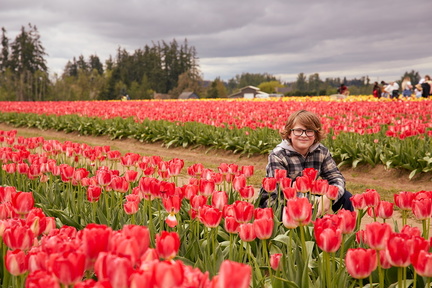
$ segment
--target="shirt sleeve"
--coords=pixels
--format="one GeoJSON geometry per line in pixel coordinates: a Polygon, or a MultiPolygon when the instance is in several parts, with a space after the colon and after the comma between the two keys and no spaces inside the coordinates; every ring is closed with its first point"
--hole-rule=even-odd
{"type": "Polygon", "coordinates": [[[335,201],[339,200],[345,192],[345,180],[342,174],[338,168],[335,161],[334,160],[331,155],[330,152],[327,152],[321,167],[321,178],[326,179],[330,185],[333,185],[338,187],[338,195],[335,201]]]}

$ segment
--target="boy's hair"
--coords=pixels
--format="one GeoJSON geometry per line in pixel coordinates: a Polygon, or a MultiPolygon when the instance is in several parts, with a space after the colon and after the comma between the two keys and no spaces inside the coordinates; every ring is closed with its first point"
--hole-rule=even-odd
{"type": "Polygon", "coordinates": [[[285,125],[284,130],[280,133],[282,138],[290,142],[291,142],[288,136],[290,135],[291,131],[297,123],[303,125],[307,129],[315,130],[315,138],[314,143],[320,142],[325,136],[320,119],[316,114],[305,110],[300,110],[291,114],[288,119],[285,125]]]}

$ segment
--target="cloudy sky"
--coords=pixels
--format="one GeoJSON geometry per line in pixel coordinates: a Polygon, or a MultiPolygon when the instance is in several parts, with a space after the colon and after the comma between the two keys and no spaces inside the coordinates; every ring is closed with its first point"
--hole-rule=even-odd
{"type": "Polygon", "coordinates": [[[241,73],[269,73],[284,81],[295,81],[299,73],[312,74],[318,72],[322,80],[327,77],[358,78],[368,75],[372,81],[388,81],[400,79],[404,72],[414,70],[419,72],[421,76],[432,73],[432,0],[307,0],[124,0],[0,0],[0,26],[5,28],[9,39],[13,41],[22,27],[30,23],[38,28],[42,44],[49,55],[46,59],[51,73],[61,74],[68,60],[83,55],[87,60],[89,55],[97,55],[103,63],[110,55],[115,56],[118,47],[122,47],[131,53],[135,50],[154,43],[164,41],[168,43],[175,39],[181,44],[186,38],[190,46],[195,46],[204,80],[214,80],[217,76],[226,81],[241,73]]]}

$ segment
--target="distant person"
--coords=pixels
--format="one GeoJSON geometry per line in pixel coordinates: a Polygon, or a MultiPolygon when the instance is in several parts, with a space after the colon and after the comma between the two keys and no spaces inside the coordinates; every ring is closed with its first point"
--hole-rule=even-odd
{"type": "Polygon", "coordinates": [[[418,85],[415,85],[414,94],[415,92],[415,97],[417,98],[421,98],[422,96],[422,88],[420,84],[416,84],[418,85]]]}
{"type": "Polygon", "coordinates": [[[413,87],[410,80],[410,76],[409,78],[408,76],[404,78],[401,84],[402,92],[402,96],[405,97],[411,97],[412,93],[412,89],[413,87]]]}
{"type": "Polygon", "coordinates": [[[381,81],[381,97],[385,98],[389,98],[390,94],[387,91],[387,87],[389,84],[384,81],[381,81]]]}
{"type": "Polygon", "coordinates": [[[431,79],[429,75],[425,75],[424,79],[421,80],[424,80],[419,82],[421,86],[422,90],[422,96],[423,98],[427,98],[429,97],[431,93],[431,89],[432,83],[431,79]]]}
{"type": "Polygon", "coordinates": [[[399,97],[399,86],[397,82],[393,81],[388,85],[387,85],[385,89],[388,94],[389,94],[391,99],[398,99],[399,97]]]}
{"type": "Polygon", "coordinates": [[[349,96],[349,91],[347,86],[344,85],[346,84],[341,84],[339,88],[338,89],[338,93],[346,96],[349,96]]]}
{"type": "Polygon", "coordinates": [[[379,82],[375,82],[374,84],[372,93],[374,97],[379,99],[380,97],[381,99],[381,88],[378,83],[379,82]]]}

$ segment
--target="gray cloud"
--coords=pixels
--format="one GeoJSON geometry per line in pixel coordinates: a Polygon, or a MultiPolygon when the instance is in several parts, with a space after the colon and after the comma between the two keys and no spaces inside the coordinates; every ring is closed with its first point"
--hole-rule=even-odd
{"type": "Polygon", "coordinates": [[[67,61],[82,54],[86,57],[96,53],[104,62],[110,55],[115,56],[118,46],[131,51],[161,41],[169,42],[175,39],[181,43],[186,38],[190,46],[195,46],[204,79],[211,80],[217,77],[227,80],[242,72],[274,74],[284,81],[294,81],[298,73],[312,74],[319,73],[321,78],[332,77],[351,78],[369,75],[374,80],[385,80],[398,79],[405,71],[416,70],[422,75],[432,74],[432,56],[430,52],[432,2],[428,0],[413,0],[408,2],[400,0],[361,1],[331,0],[310,1],[278,0],[259,1],[255,0],[221,0],[217,1],[203,0],[92,0],[60,1],[48,0],[33,1],[27,0],[2,0],[0,14],[1,26],[6,28],[8,38],[13,40],[21,28],[29,23],[37,26],[48,55],[47,60],[51,72],[61,73],[67,61]]]}

